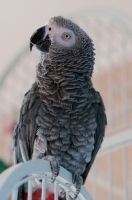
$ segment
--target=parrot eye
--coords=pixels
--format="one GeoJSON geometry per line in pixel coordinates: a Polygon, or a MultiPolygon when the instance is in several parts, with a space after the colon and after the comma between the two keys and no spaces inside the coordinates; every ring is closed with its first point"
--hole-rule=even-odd
{"type": "Polygon", "coordinates": [[[49,28],[49,31],[51,31],[51,28],[49,28]]]}
{"type": "Polygon", "coordinates": [[[62,35],[63,39],[67,40],[71,38],[71,35],[67,33],[65,33],[62,35]]]}

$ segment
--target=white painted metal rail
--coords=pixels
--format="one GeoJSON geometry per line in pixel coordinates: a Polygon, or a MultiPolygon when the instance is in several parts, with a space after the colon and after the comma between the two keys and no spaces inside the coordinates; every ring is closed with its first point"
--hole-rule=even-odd
{"type": "Polygon", "coordinates": [[[91,184],[92,186],[92,195],[95,200],[100,200],[100,198],[98,194],[100,188],[107,195],[105,199],[110,200],[116,199],[115,196],[118,199],[129,200],[131,200],[132,194],[132,172],[131,168],[132,164],[131,158],[132,148],[132,128],[125,130],[112,136],[108,137],[105,138],[101,148],[97,157],[89,174],[86,185],[87,184],[91,184]],[[104,172],[100,171],[99,169],[100,165],[102,167],[104,172]],[[116,181],[119,180],[118,182],[116,181]],[[120,180],[120,185],[119,183],[120,180]]]}
{"type": "MultiPolygon", "coordinates": [[[[30,161],[23,163],[21,163],[11,167],[4,172],[0,175],[0,200],[7,200],[12,194],[12,200],[17,200],[18,189],[22,184],[27,183],[28,183],[28,200],[32,200],[32,182],[36,179],[42,180],[41,189],[42,187],[42,191],[41,200],[45,200],[46,194],[46,184],[51,178],[52,172],[51,174],[51,169],[50,164],[48,161],[40,160],[32,160],[34,161],[30,161]]],[[[60,169],[60,173],[56,180],[54,184],[54,200],[58,200],[58,197],[59,187],[63,188],[66,192],[66,200],[68,200],[72,197],[74,197],[75,187],[76,186],[72,184],[72,174],[62,167],[60,169]]],[[[92,199],[88,193],[82,185],[81,193],[78,196],[77,200],[92,200],[92,199]]]]}

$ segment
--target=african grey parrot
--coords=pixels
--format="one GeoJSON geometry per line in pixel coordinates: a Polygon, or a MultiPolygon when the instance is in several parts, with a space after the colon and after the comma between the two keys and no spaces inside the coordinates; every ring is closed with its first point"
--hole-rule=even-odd
{"type": "Polygon", "coordinates": [[[53,181],[54,181],[59,172],[59,166],[62,166],[72,173],[73,181],[77,184],[76,188],[75,199],[78,196],[81,186],[85,181],[97,153],[102,143],[105,131],[106,119],[104,104],[100,95],[93,87],[91,80],[94,64],[94,50],[92,41],[88,35],[77,25],[71,21],[59,16],[50,19],[46,26],[40,28],[31,36],[30,43],[30,49],[31,51],[34,44],[41,53],[41,58],[36,71],[36,79],[30,90],[25,94],[17,123],[15,127],[14,136],[14,162],[17,163],[26,161],[37,158],[49,160],[51,162],[51,166],[53,173],[53,181]]]}

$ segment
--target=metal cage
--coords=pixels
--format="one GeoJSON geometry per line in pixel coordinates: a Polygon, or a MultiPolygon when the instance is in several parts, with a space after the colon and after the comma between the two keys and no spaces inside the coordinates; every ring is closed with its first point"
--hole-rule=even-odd
{"type": "MultiPolygon", "coordinates": [[[[18,188],[22,185],[28,182],[27,186],[28,200],[32,200],[32,193],[34,182],[38,179],[42,181],[39,186],[42,190],[41,196],[41,200],[45,200],[46,198],[46,185],[50,186],[46,183],[50,181],[52,176],[50,164],[48,161],[40,160],[32,160],[34,161],[30,161],[23,163],[21,163],[11,167],[4,172],[0,175],[0,199],[3,200],[7,200],[12,194],[12,200],[17,200],[18,192],[18,188]]],[[[66,170],[62,167],[61,166],[59,175],[56,179],[53,185],[52,183],[49,185],[52,185],[54,189],[54,200],[58,200],[59,191],[59,187],[63,188],[65,190],[66,194],[66,200],[69,200],[74,197],[75,187],[76,186],[72,184],[72,177],[71,173],[66,170]]],[[[92,199],[88,193],[82,185],[81,191],[78,196],[77,200],[92,200],[92,199]]]]}

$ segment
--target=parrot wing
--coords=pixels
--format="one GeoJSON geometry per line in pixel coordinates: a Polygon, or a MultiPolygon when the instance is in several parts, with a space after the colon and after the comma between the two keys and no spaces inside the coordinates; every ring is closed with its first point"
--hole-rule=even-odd
{"type": "Polygon", "coordinates": [[[20,111],[19,117],[14,130],[14,141],[13,145],[14,157],[14,164],[21,162],[23,162],[31,159],[32,154],[33,150],[33,146],[37,130],[36,117],[38,109],[41,103],[40,99],[38,96],[38,88],[36,83],[35,82],[32,86],[32,88],[25,94],[20,111]]]}
{"type": "Polygon", "coordinates": [[[85,182],[88,174],[93,163],[97,153],[99,150],[101,146],[101,142],[102,143],[105,132],[105,128],[107,124],[107,118],[106,118],[104,105],[101,97],[99,93],[100,92],[94,92],[96,93],[95,95],[98,102],[99,103],[92,103],[93,109],[94,107],[96,121],[97,125],[97,126],[94,138],[95,139],[94,150],[93,150],[90,162],[88,163],[84,172],[82,176],[83,178],[83,182],[85,182]]]}

